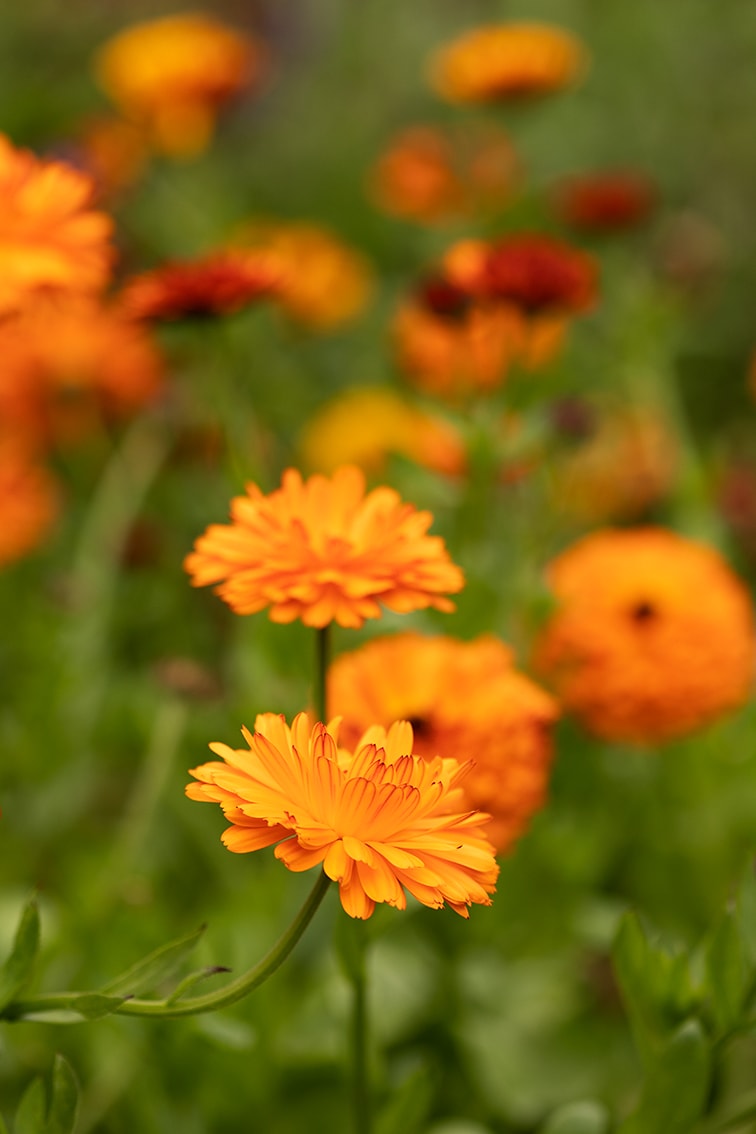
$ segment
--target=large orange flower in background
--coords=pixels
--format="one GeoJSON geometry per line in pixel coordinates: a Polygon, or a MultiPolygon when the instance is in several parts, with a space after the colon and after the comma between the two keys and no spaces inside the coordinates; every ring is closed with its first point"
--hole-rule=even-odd
{"type": "Polygon", "coordinates": [[[484,26],[471,30],[438,50],[430,62],[430,76],[433,87],[446,101],[462,103],[482,103],[524,99],[555,92],[575,83],[586,71],[588,59],[586,49],[576,37],[563,29],[545,23],[514,23],[484,26]]]}
{"type": "Polygon", "coordinates": [[[303,871],[321,864],[329,878],[338,882],[342,906],[351,917],[368,918],[378,902],[405,909],[407,891],[427,907],[439,908],[446,904],[466,918],[470,903],[489,905],[499,870],[485,832],[488,815],[464,810],[458,786],[467,768],[453,760],[437,758],[429,762],[413,754],[412,727],[403,721],[386,730],[375,726],[362,737],[353,752],[337,748],[338,728],[318,723],[313,726],[305,713],[297,716],[289,729],[282,716],[263,714],[257,717],[254,735],[242,730],[249,749],[236,751],[221,743],[209,746],[225,762],[211,762],[190,771],[197,781],[185,789],[191,799],[219,803],[232,826],[221,836],[228,849],[240,854],[277,844],[275,854],[290,870],[303,871]]]}
{"type": "Polygon", "coordinates": [[[473,766],[462,786],[468,806],[489,812],[493,818],[485,831],[499,852],[507,849],[524,830],[532,816],[544,802],[552,756],[551,727],[559,714],[555,700],[514,668],[512,653],[502,642],[488,635],[466,643],[450,637],[428,637],[411,632],[372,640],[356,650],[339,656],[330,669],[328,680],[329,711],[342,716],[341,733],[345,745],[352,746],[372,721],[385,725],[398,718],[408,718],[414,729],[414,751],[429,760],[442,753],[461,761],[473,760],[473,766]]]}
{"type": "Polygon", "coordinates": [[[202,151],[209,143],[219,109],[241,91],[258,81],[262,69],[263,51],[256,39],[229,28],[212,16],[194,13],[168,16],[132,26],[117,34],[101,48],[95,61],[96,75],[101,86],[126,116],[145,128],[153,146],[159,151],[178,156],[191,156],[202,151]]]}
{"type": "Polygon", "coordinates": [[[538,651],[540,664],[549,675],[566,709],[575,713],[590,731],[605,739],[652,743],[691,732],[746,701],[752,690],[755,657],[754,620],[748,591],[714,549],[658,527],[621,530],[602,530],[584,538],[557,557],[549,567],[548,578],[558,604],[545,629],[538,651]]]}
{"type": "Polygon", "coordinates": [[[285,623],[300,619],[308,626],[323,627],[334,621],[345,627],[360,627],[366,618],[380,617],[381,604],[399,613],[431,607],[445,611],[454,609],[446,595],[463,589],[463,573],[451,561],[442,539],[426,535],[433,516],[402,501],[393,489],[383,486],[366,493],[364,475],[355,466],[343,466],[330,479],[317,474],[305,481],[295,468],[284,471],[281,487],[266,497],[256,485],[247,485],[247,494],[231,502],[231,525],[210,525],[184,563],[196,587],[220,582],[216,593],[239,614],[252,614],[269,606],[272,621],[285,623]]]}
{"type": "Polygon", "coordinates": [[[15,311],[31,298],[48,293],[97,291],[107,282],[113,258],[111,242],[112,223],[107,214],[92,209],[93,185],[91,179],[62,162],[41,160],[29,151],[16,149],[6,137],[0,135],[0,316],[15,311]]]}

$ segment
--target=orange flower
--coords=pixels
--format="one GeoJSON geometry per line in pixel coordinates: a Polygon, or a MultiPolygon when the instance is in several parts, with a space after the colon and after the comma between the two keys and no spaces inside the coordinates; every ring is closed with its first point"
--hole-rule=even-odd
{"type": "Polygon", "coordinates": [[[453,474],[461,472],[465,462],[464,445],[458,432],[443,418],[426,413],[409,404],[389,388],[354,388],[347,390],[317,413],[304,428],[301,438],[301,449],[305,465],[311,469],[330,474],[341,464],[357,464],[367,472],[380,472],[390,454],[399,454],[438,472],[453,474]]]}
{"type": "Polygon", "coordinates": [[[7,138],[0,134],[0,316],[16,310],[30,299],[43,293],[94,292],[104,285],[109,275],[113,253],[110,241],[112,222],[105,214],[90,208],[94,185],[89,178],[59,161],[44,161],[27,151],[15,149],[7,138]]]}
{"type": "Polygon", "coordinates": [[[269,255],[250,252],[227,251],[211,254],[198,260],[169,264],[138,276],[126,284],[121,299],[124,310],[135,318],[151,320],[174,320],[182,318],[223,315],[236,312],[255,301],[270,295],[276,285],[279,274],[269,255]]]}
{"type": "Polygon", "coordinates": [[[262,49],[255,39],[231,29],[212,17],[200,14],[170,16],[136,25],[123,31],[107,42],[97,55],[95,66],[98,82],[126,116],[146,128],[156,149],[169,155],[191,156],[205,149],[210,140],[218,110],[242,90],[258,80],[262,67],[262,49]]]}
{"type": "Polygon", "coordinates": [[[557,557],[547,573],[559,606],[546,628],[539,649],[540,664],[549,673],[566,708],[574,712],[592,732],[607,739],[652,742],[691,732],[745,701],[751,692],[754,667],[754,622],[747,590],[714,549],[659,528],[605,530],[589,535],[557,557]]]}
{"type": "Polygon", "coordinates": [[[280,275],[276,298],[287,315],[294,321],[313,331],[328,331],[352,319],[364,309],[373,289],[373,272],[365,257],[345,244],[327,230],[305,223],[275,224],[258,223],[250,226],[241,235],[241,241],[254,249],[269,253],[280,275]]]}
{"type": "Polygon", "coordinates": [[[283,717],[265,713],[257,717],[254,736],[244,729],[248,750],[234,750],[221,743],[209,746],[225,763],[213,761],[190,771],[198,782],[187,785],[187,795],[193,799],[220,803],[231,825],[221,837],[227,848],[239,854],[276,844],[275,856],[297,873],[321,864],[327,876],[338,882],[342,906],[351,917],[368,918],[382,901],[404,910],[407,892],[432,909],[446,904],[466,918],[470,903],[489,905],[498,872],[492,846],[482,831],[489,816],[460,809],[458,785],[467,767],[439,757],[429,763],[412,753],[412,728],[402,721],[385,730],[376,726],[366,732],[353,753],[337,749],[337,727],[318,723],[313,726],[303,712],[288,727],[283,717]]]}
{"type": "Polygon", "coordinates": [[[510,139],[500,131],[487,130],[450,134],[429,126],[411,127],[401,133],[377,162],[370,179],[371,192],[378,205],[388,213],[423,223],[433,223],[501,207],[510,199],[517,176],[519,164],[510,139]]]}
{"type": "Polygon", "coordinates": [[[347,748],[354,744],[371,721],[386,724],[400,716],[409,720],[414,730],[414,752],[431,761],[439,751],[460,761],[472,759],[474,765],[462,785],[467,805],[490,813],[493,819],[485,832],[500,852],[506,849],[521,835],[534,812],[543,805],[552,755],[550,728],[558,715],[555,701],[514,668],[511,650],[490,635],[465,643],[449,637],[426,637],[410,632],[372,640],[355,651],[338,656],[328,675],[329,709],[342,716],[341,735],[347,748]]]}
{"type": "Polygon", "coordinates": [[[0,354],[4,360],[0,373],[0,413],[5,421],[28,440],[38,443],[75,440],[100,425],[103,418],[126,418],[154,399],[163,387],[163,363],[156,347],[144,328],[124,316],[119,310],[90,297],[70,296],[29,305],[22,313],[0,323],[0,354]]]}
{"type": "Polygon", "coordinates": [[[50,533],[60,509],[60,494],[54,477],[41,465],[32,460],[25,451],[14,442],[4,438],[0,443],[0,566],[23,557],[38,547],[50,533]]]}
{"type": "Polygon", "coordinates": [[[450,102],[495,102],[544,95],[567,87],[583,76],[587,66],[587,54],[584,47],[573,35],[557,27],[536,23],[511,23],[476,28],[440,49],[431,60],[430,75],[432,85],[441,96],[450,102]]]}
{"type": "Polygon", "coordinates": [[[558,186],[555,195],[555,202],[558,213],[565,222],[577,228],[589,230],[609,231],[631,227],[643,221],[652,209],[655,197],[655,190],[651,180],[644,175],[630,171],[612,171],[568,179],[558,186]]]}
{"type": "Polygon", "coordinates": [[[433,516],[402,502],[390,487],[379,487],[366,494],[363,472],[352,465],[338,469],[330,480],[318,474],[303,482],[300,472],[290,468],[284,472],[281,488],[266,497],[256,485],[247,485],[247,495],[231,501],[231,525],[211,525],[184,562],[195,586],[222,582],[216,593],[239,614],[252,614],[269,606],[272,621],[284,623],[300,618],[307,625],[321,628],[334,621],[345,627],[360,627],[366,618],[380,617],[380,604],[400,613],[430,607],[447,611],[455,608],[443,594],[459,592],[463,585],[462,573],[451,561],[441,538],[425,535],[433,516]]]}

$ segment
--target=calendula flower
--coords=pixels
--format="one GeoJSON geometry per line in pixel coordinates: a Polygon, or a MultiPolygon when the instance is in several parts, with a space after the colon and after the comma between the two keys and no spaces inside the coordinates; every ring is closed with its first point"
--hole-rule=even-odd
{"type": "Polygon", "coordinates": [[[351,918],[369,918],[379,902],[405,909],[407,891],[424,905],[439,909],[445,904],[466,918],[470,903],[489,905],[499,871],[484,829],[489,816],[460,809],[459,785],[467,768],[454,760],[437,758],[430,763],[413,754],[412,728],[406,721],[367,730],[353,752],[337,748],[337,726],[311,723],[303,712],[288,726],[282,716],[263,714],[257,717],[254,734],[242,730],[249,749],[236,751],[221,743],[209,746],[224,762],[211,762],[190,771],[198,782],[187,785],[187,795],[193,799],[219,803],[231,825],[221,837],[228,849],[239,854],[276,844],[275,856],[294,872],[321,865],[329,878],[338,882],[342,905],[351,918]]]}
{"type": "Polygon", "coordinates": [[[373,272],[365,256],[347,245],[327,230],[307,223],[258,223],[250,226],[240,236],[241,242],[257,250],[269,253],[280,276],[275,298],[289,318],[312,331],[327,332],[359,315],[365,307],[373,290],[373,272]]]}
{"type": "Polygon", "coordinates": [[[386,725],[398,717],[410,720],[414,734],[414,751],[430,761],[440,753],[474,764],[461,786],[468,806],[490,813],[492,819],[485,831],[499,852],[508,848],[524,831],[531,817],[544,803],[552,755],[551,727],[558,716],[556,701],[516,669],[511,651],[500,641],[488,635],[466,643],[450,637],[427,637],[410,632],[373,640],[354,651],[340,655],[330,669],[328,679],[329,710],[342,717],[340,734],[347,748],[355,744],[371,721],[386,725]]]}
{"type": "Polygon", "coordinates": [[[54,476],[14,440],[3,436],[0,441],[0,567],[22,558],[37,548],[50,534],[60,510],[60,492],[54,476]]]}
{"type": "Polygon", "coordinates": [[[446,611],[454,609],[446,594],[460,591],[464,581],[461,571],[451,562],[442,539],[426,535],[433,516],[403,502],[393,489],[383,486],[366,493],[363,472],[352,465],[338,469],[330,479],[317,474],[305,481],[296,469],[285,470],[281,487],[266,497],[254,483],[247,486],[247,495],[231,502],[231,525],[210,525],[184,563],[194,586],[222,583],[215,592],[239,614],[252,614],[269,606],[272,621],[285,623],[300,619],[308,626],[323,627],[334,621],[345,627],[360,627],[366,618],[379,617],[381,604],[399,613],[431,607],[446,611]]]}
{"type": "Polygon", "coordinates": [[[690,732],[743,703],[750,695],[754,669],[754,625],[751,603],[747,590],[714,549],[660,528],[605,530],[590,534],[556,558],[549,567],[548,578],[558,606],[545,629],[538,653],[540,664],[550,676],[565,708],[575,713],[591,732],[607,739],[652,743],[690,732]]]}
{"type": "Polygon", "coordinates": [[[300,441],[303,463],[310,469],[330,474],[341,464],[356,464],[367,472],[380,472],[391,454],[399,454],[438,472],[453,474],[461,472],[465,462],[464,444],[458,432],[448,421],[412,406],[395,392],[386,388],[352,388],[322,408],[304,427],[300,441]]]}
{"type": "Polygon", "coordinates": [[[95,68],[99,83],[125,116],[144,127],[155,149],[170,155],[192,156],[202,151],[209,143],[219,110],[238,93],[257,82],[262,71],[263,53],[260,44],[251,36],[231,29],[212,16],[193,13],[168,16],[132,26],[116,35],[103,46],[96,57],[95,68]]]}
{"type": "Polygon", "coordinates": [[[44,161],[28,151],[16,149],[6,137],[0,135],[0,315],[6,315],[40,294],[68,292],[95,292],[105,284],[110,272],[113,255],[111,243],[112,222],[107,215],[92,208],[93,184],[90,178],[59,161],[44,161]]]}
{"type": "Polygon", "coordinates": [[[458,103],[483,103],[525,99],[557,91],[573,84],[583,76],[587,66],[587,53],[582,43],[573,35],[559,27],[538,23],[510,23],[479,27],[464,34],[436,52],[430,63],[430,79],[435,90],[447,101],[458,103]]]}
{"type": "Polygon", "coordinates": [[[74,295],[30,303],[21,313],[0,323],[0,354],[4,360],[0,373],[0,412],[4,420],[28,440],[43,444],[76,440],[108,420],[126,418],[156,398],[165,384],[162,358],[147,331],[115,307],[94,298],[74,295]]]}
{"type": "Polygon", "coordinates": [[[557,212],[566,223],[580,229],[606,232],[633,227],[646,219],[654,204],[656,196],[655,187],[649,178],[641,173],[630,171],[609,171],[567,179],[556,188],[554,195],[557,212]]]}
{"type": "Polygon", "coordinates": [[[237,251],[224,251],[211,254],[197,260],[168,264],[134,278],[126,284],[121,295],[121,304],[128,314],[138,319],[166,321],[195,317],[219,316],[236,312],[256,301],[270,296],[276,286],[280,273],[269,254],[237,251]]]}
{"type": "Polygon", "coordinates": [[[510,198],[519,173],[519,162],[509,138],[501,131],[466,130],[455,135],[430,126],[417,126],[403,131],[381,156],[370,176],[370,192],[379,207],[390,214],[424,223],[437,223],[458,217],[501,208],[510,198]]]}

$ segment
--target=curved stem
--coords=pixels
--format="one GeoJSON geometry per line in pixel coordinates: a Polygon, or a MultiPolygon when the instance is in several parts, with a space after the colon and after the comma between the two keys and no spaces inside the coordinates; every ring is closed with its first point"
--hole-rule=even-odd
{"type": "MultiPolygon", "coordinates": [[[[218,991],[173,1002],[169,997],[163,1000],[127,999],[113,1010],[116,1014],[158,1018],[175,1018],[213,1011],[230,1005],[242,999],[271,976],[287,958],[303,934],[330,886],[330,879],[321,871],[314,887],[290,927],[260,962],[218,991]]],[[[59,1011],[74,1007],[76,1000],[88,994],[77,992],[66,992],[39,996],[11,1003],[2,1014],[6,1019],[20,1020],[31,1015],[38,1016],[44,1012],[59,1011]]]]}

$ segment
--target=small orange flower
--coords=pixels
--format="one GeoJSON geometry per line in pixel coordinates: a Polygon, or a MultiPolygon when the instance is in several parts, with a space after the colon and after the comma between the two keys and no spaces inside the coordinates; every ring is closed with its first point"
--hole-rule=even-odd
{"type": "Polygon", "coordinates": [[[169,264],[138,276],[126,284],[121,296],[122,308],[135,319],[166,321],[193,317],[216,316],[237,312],[257,300],[268,297],[274,291],[280,273],[268,254],[262,253],[226,251],[212,254],[198,260],[169,264]]]}
{"type": "Polygon", "coordinates": [[[265,713],[257,717],[254,735],[243,729],[247,750],[234,750],[223,744],[209,745],[224,762],[213,761],[190,771],[198,782],[187,785],[186,793],[192,799],[219,803],[231,825],[221,837],[228,849],[240,854],[276,844],[275,855],[291,870],[301,872],[321,864],[329,878],[338,882],[342,905],[351,918],[370,918],[378,902],[405,909],[407,891],[428,908],[441,908],[445,903],[465,918],[470,904],[489,905],[498,873],[492,846],[485,835],[486,814],[460,810],[459,783],[467,769],[453,760],[437,758],[429,762],[413,754],[412,728],[405,722],[394,723],[388,730],[375,726],[367,731],[352,753],[337,748],[338,733],[335,725],[312,724],[303,712],[288,727],[283,717],[265,713]]]}
{"type": "Polygon", "coordinates": [[[191,156],[204,150],[209,143],[219,109],[242,90],[258,81],[262,67],[263,52],[256,40],[231,29],[213,17],[199,13],[169,16],[130,27],[109,40],[98,53],[95,64],[98,82],[125,115],[146,128],[156,149],[170,155],[191,156]]]}
{"type": "Polygon", "coordinates": [[[555,195],[556,209],[563,220],[576,228],[599,231],[610,231],[633,227],[646,219],[654,204],[656,193],[653,185],[649,178],[642,174],[629,171],[612,171],[568,179],[558,186],[555,195]]]}
{"type": "Polygon", "coordinates": [[[0,323],[0,355],[4,360],[0,373],[0,413],[8,425],[31,442],[42,444],[75,440],[96,428],[104,419],[128,417],[153,400],[163,388],[163,365],[161,356],[146,330],[115,308],[91,297],[70,296],[30,304],[23,312],[0,323]]]}
{"type": "Polygon", "coordinates": [[[252,614],[269,606],[272,621],[286,623],[299,618],[308,626],[323,627],[333,621],[344,627],[360,627],[366,618],[380,617],[380,603],[398,613],[431,607],[446,611],[455,609],[445,594],[458,592],[463,586],[462,572],[451,562],[442,539],[425,535],[433,517],[402,502],[393,488],[379,487],[366,494],[363,472],[352,465],[338,469],[330,480],[317,474],[304,481],[297,469],[285,470],[281,487],[266,497],[256,485],[247,485],[247,495],[231,501],[231,525],[211,525],[184,563],[195,587],[221,582],[216,593],[239,614],[252,614]]]}
{"type": "Polygon", "coordinates": [[[92,209],[93,184],[91,179],[59,161],[43,161],[28,151],[15,149],[7,138],[0,134],[0,316],[15,311],[30,299],[44,293],[77,292],[95,292],[106,284],[114,255],[110,241],[112,222],[106,214],[92,209]]]}
{"type": "Polygon", "coordinates": [[[33,460],[17,443],[2,438],[0,445],[0,566],[22,558],[37,548],[49,535],[60,510],[60,494],[54,477],[45,467],[33,460]]]}
{"type": "Polygon", "coordinates": [[[544,802],[552,754],[550,730],[558,714],[555,701],[514,668],[511,651],[502,643],[489,635],[467,643],[448,637],[426,637],[410,632],[370,641],[358,649],[338,657],[328,673],[329,708],[342,717],[341,736],[347,748],[354,744],[371,721],[385,724],[401,716],[409,720],[414,730],[414,751],[431,761],[439,751],[462,762],[471,758],[474,765],[462,784],[467,805],[491,813],[492,819],[485,832],[500,852],[508,848],[523,832],[531,818],[544,802]]]}
{"type": "Polygon", "coordinates": [[[547,574],[559,606],[545,629],[539,649],[540,664],[551,676],[565,707],[575,713],[590,731],[606,739],[652,743],[691,732],[746,701],[750,694],[754,672],[754,623],[749,593],[714,549],[662,529],[644,528],[629,530],[603,530],[587,536],[555,559],[547,574]]]}
{"type": "Polygon", "coordinates": [[[457,103],[495,102],[520,99],[543,95],[563,89],[580,79],[587,68],[587,53],[581,42],[565,30],[547,24],[531,23],[512,23],[476,28],[437,51],[431,61],[430,76],[433,87],[445,100],[457,103]]]}

